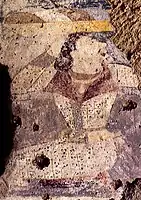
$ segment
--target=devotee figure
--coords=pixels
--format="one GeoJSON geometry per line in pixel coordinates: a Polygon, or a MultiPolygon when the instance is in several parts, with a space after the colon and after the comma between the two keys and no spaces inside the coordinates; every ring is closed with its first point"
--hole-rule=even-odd
{"type": "MultiPolygon", "coordinates": [[[[21,113],[27,113],[22,116],[23,126],[32,126],[27,122],[31,119],[38,118],[39,126],[42,131],[35,131],[32,135],[28,128],[29,135],[25,135],[25,129],[20,129],[17,137],[22,137],[21,144],[26,144],[25,148],[21,150],[25,157],[19,160],[18,169],[16,166],[10,177],[14,186],[19,185],[19,180],[21,181],[21,185],[25,184],[24,180],[29,179],[30,183],[27,187],[13,192],[13,193],[24,196],[32,196],[34,192],[39,196],[43,191],[43,189],[52,195],[77,196],[82,196],[109,197],[112,193],[112,188],[111,183],[115,178],[120,179],[132,178],[134,168],[137,175],[140,171],[137,165],[138,156],[136,147],[139,142],[139,132],[135,133],[133,124],[134,118],[133,112],[140,108],[136,104],[136,97],[138,81],[131,68],[122,59],[118,59],[110,53],[116,49],[112,49],[112,43],[102,34],[97,34],[81,32],[70,34],[61,48],[59,56],[55,59],[53,67],[56,70],[51,80],[47,81],[47,85],[44,89],[42,94],[37,95],[29,101],[29,109],[24,108],[21,113]],[[31,158],[35,158],[35,151],[38,156],[41,152],[50,158],[50,165],[41,172],[40,172],[29,162],[25,170],[23,163],[29,153],[31,158]],[[138,136],[133,145],[130,136],[138,136]],[[19,177],[18,181],[13,179],[15,172],[19,177]],[[28,137],[29,146],[26,142],[28,137]],[[40,98],[44,95],[44,99],[40,98]],[[67,129],[64,125],[67,124],[67,129]],[[95,185],[96,181],[98,185],[95,185]]],[[[45,69],[51,71],[51,67],[45,69]]]]}

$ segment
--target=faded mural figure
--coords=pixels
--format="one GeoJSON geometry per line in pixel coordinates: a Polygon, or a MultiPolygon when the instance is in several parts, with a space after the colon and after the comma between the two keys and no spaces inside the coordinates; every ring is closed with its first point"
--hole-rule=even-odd
{"type": "Polygon", "coordinates": [[[16,0],[11,4],[4,2],[6,11],[3,23],[3,51],[0,58],[3,63],[9,66],[10,72],[12,79],[12,93],[13,103],[12,107],[15,118],[16,129],[13,152],[6,168],[6,171],[0,181],[0,199],[8,189],[8,199],[33,199],[38,197],[56,199],[85,199],[89,200],[94,199],[122,199],[115,196],[121,192],[114,188],[114,181],[118,180],[121,184],[134,178],[140,177],[141,171],[141,133],[141,96],[138,88],[138,81],[136,76],[133,72],[130,63],[125,56],[116,47],[110,39],[114,32],[113,28],[110,24],[109,15],[106,10],[111,8],[107,0],[53,1],[55,2],[41,0],[35,1],[23,1],[24,6],[16,0]]]}
{"type": "Polygon", "coordinates": [[[127,87],[131,87],[137,83],[136,77],[133,77],[133,82],[128,80],[123,80],[119,83],[120,76],[117,75],[122,68],[130,74],[133,75],[129,67],[122,64],[113,64],[114,60],[108,51],[106,40],[104,37],[96,37],[90,33],[78,33],[74,34],[70,34],[68,38],[62,47],[59,57],[55,60],[54,66],[57,71],[55,75],[47,87],[46,91],[53,93],[56,104],[60,110],[72,131],[70,137],[72,141],[77,141],[77,137],[79,138],[84,137],[84,141],[94,146],[96,155],[92,163],[95,162],[98,155],[99,148],[103,149],[103,156],[100,157],[101,161],[101,166],[95,166],[92,171],[89,166],[87,166],[88,174],[93,173],[94,176],[103,170],[104,171],[110,169],[116,161],[118,153],[119,153],[124,142],[121,135],[121,131],[119,130],[114,131],[107,129],[107,125],[111,110],[117,96],[121,91],[123,81],[127,87]],[[105,151],[105,145],[108,151],[105,151]],[[113,141],[115,137],[117,141],[113,141]],[[119,145],[118,142],[118,136],[119,138],[119,145]],[[111,157],[114,158],[112,161],[111,157]]]}
{"type": "MultiPolygon", "coordinates": [[[[53,70],[55,71],[51,79],[47,80],[47,85],[43,90],[43,95],[47,97],[43,100],[36,98],[29,102],[34,106],[28,114],[33,119],[38,117],[38,121],[43,123],[40,126],[41,132],[33,133],[33,137],[22,135],[25,130],[20,130],[22,140],[28,141],[32,140],[31,145],[26,146],[24,155],[28,154],[27,150],[31,150],[32,154],[35,154],[33,149],[36,148],[36,154],[42,150],[50,159],[50,165],[38,176],[32,164],[28,165],[29,173],[15,171],[15,173],[19,173],[20,180],[23,182],[23,173],[25,180],[30,180],[27,188],[23,188],[13,191],[14,194],[25,196],[33,196],[33,192],[39,197],[43,192],[47,192],[51,195],[60,196],[89,196],[110,198],[113,191],[111,183],[114,179],[122,179],[131,178],[131,173],[136,166],[138,157],[136,148],[137,144],[131,144],[131,136],[138,135],[137,142],[140,134],[133,134],[133,112],[139,108],[136,104],[138,101],[135,94],[138,82],[136,77],[124,59],[118,58],[112,54],[114,50],[110,42],[104,34],[97,34],[81,32],[70,34],[61,48],[59,55],[54,61],[53,70]],[[40,104],[45,111],[40,110],[40,104]],[[32,112],[36,106],[36,113],[32,112]],[[48,150],[45,149],[49,142],[48,150]],[[44,114],[38,115],[38,112],[44,114]],[[135,156],[131,155],[135,152],[135,156]]],[[[24,123],[29,120],[26,113],[26,119],[24,123]]],[[[48,66],[47,71],[52,70],[48,66]]],[[[18,185],[16,179],[14,185],[18,185]]],[[[141,172],[138,169],[137,173],[141,172]]]]}
{"type": "MultiPolygon", "coordinates": [[[[22,187],[11,192],[23,196],[33,196],[33,194],[40,196],[44,192],[57,196],[89,196],[110,198],[113,191],[111,183],[115,179],[120,179],[133,178],[132,173],[134,169],[137,175],[140,171],[137,163],[139,156],[137,147],[140,140],[139,129],[135,135],[136,128],[133,132],[134,111],[138,110],[140,106],[135,103],[140,102],[135,95],[138,82],[127,62],[117,56],[112,54],[115,50],[110,42],[104,34],[97,34],[81,32],[70,34],[62,46],[58,57],[54,61],[52,68],[55,72],[47,79],[47,83],[41,94],[46,97],[42,100],[40,95],[29,101],[31,108],[28,112],[25,107],[22,113],[26,112],[25,119],[22,115],[23,126],[30,126],[33,120],[38,119],[39,127],[39,131],[32,132],[28,131],[29,135],[25,133],[24,127],[19,130],[18,141],[23,141],[26,143],[19,142],[20,147],[25,144],[25,149],[22,149],[25,159],[29,152],[34,156],[40,154],[41,150],[50,160],[49,166],[37,174],[35,167],[29,161],[28,168],[28,174],[24,168],[20,171],[16,168],[12,175],[14,178],[17,173],[23,185],[25,180],[30,180],[26,187],[22,187]],[[139,136],[133,141],[137,141],[132,145],[132,137],[139,136]],[[32,121],[28,121],[31,117],[32,121]]],[[[19,166],[23,167],[23,159],[19,161],[19,166]]],[[[15,188],[19,183],[14,179],[15,188]]],[[[44,68],[51,71],[51,66],[44,68]]]]}
{"type": "MultiPolygon", "coordinates": [[[[114,60],[108,52],[107,48],[107,44],[104,38],[95,38],[91,33],[78,33],[74,34],[70,34],[68,38],[62,47],[59,57],[56,60],[54,66],[57,71],[55,75],[47,87],[46,90],[53,93],[54,95],[55,102],[65,118],[68,124],[72,129],[74,140],[79,135],[84,135],[86,141],[95,146],[98,141],[104,143],[109,142],[109,151],[107,155],[103,149],[103,158],[99,169],[102,170],[113,169],[109,172],[114,180],[113,172],[116,165],[112,168],[114,162],[118,164],[120,168],[125,165],[116,156],[124,157],[125,152],[124,148],[131,153],[131,149],[129,149],[127,140],[125,138],[122,128],[116,128],[117,125],[116,118],[122,111],[122,106],[128,102],[135,105],[135,102],[130,101],[129,95],[124,95],[118,106],[120,107],[118,110],[116,101],[123,96],[123,90],[128,91],[130,87],[135,89],[138,83],[136,76],[132,74],[132,70],[127,66],[121,63],[114,64],[114,60]],[[121,72],[122,68],[127,72],[128,76],[123,81],[121,72]],[[116,160],[110,160],[111,154],[116,160]],[[116,114],[113,114],[113,110],[116,110],[116,114]],[[111,118],[113,119],[114,123],[111,123],[111,118]],[[117,137],[120,138],[118,143],[117,137]],[[123,164],[119,165],[119,161],[123,164]],[[115,152],[115,158],[113,155],[115,152]]],[[[116,172],[118,178],[127,178],[130,170],[123,176],[123,171],[116,172]]],[[[128,155],[132,163],[135,163],[132,158],[128,155]]],[[[122,119],[120,123],[124,121],[122,119]]],[[[129,161],[129,158],[125,159],[129,161]]],[[[93,169],[93,175],[95,170],[93,169]]]]}
{"type": "MultiPolygon", "coordinates": [[[[51,81],[48,85],[46,89],[51,92],[55,93],[56,104],[62,104],[57,106],[62,106],[62,110],[64,106],[67,107],[65,103],[63,104],[63,97],[65,97],[64,100],[69,101],[68,108],[70,105],[72,113],[66,113],[64,107],[64,115],[70,126],[75,129],[75,131],[82,129],[101,128],[101,124],[103,128],[104,126],[103,121],[109,116],[105,113],[107,116],[102,116],[98,119],[95,118],[96,113],[92,113],[99,107],[94,108],[94,104],[99,101],[98,98],[102,94],[101,98],[108,93],[110,97],[109,101],[112,101],[110,107],[106,108],[105,112],[110,112],[111,107],[116,95],[117,91],[117,86],[112,77],[112,75],[108,67],[107,62],[110,58],[106,51],[106,45],[105,41],[99,41],[90,34],[86,33],[81,33],[79,34],[71,34],[66,42],[62,48],[59,56],[56,60],[54,66],[57,72],[51,81]]],[[[101,107],[98,111],[100,112],[101,107]]]]}
{"type": "Polygon", "coordinates": [[[83,33],[81,34],[74,34],[70,35],[68,40],[62,48],[59,57],[55,62],[54,66],[57,71],[56,75],[51,82],[53,90],[60,92],[64,96],[73,100],[81,104],[85,101],[93,97],[105,92],[110,91],[114,91],[115,85],[110,83],[112,79],[111,74],[107,66],[106,59],[107,53],[105,49],[106,45],[104,42],[97,41],[96,39],[91,39],[87,34],[83,33]],[[108,84],[107,82],[108,79],[108,84]]]}

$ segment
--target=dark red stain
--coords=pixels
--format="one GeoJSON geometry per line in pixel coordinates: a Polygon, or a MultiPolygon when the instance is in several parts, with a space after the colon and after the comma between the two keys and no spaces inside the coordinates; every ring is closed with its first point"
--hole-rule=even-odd
{"type": "Polygon", "coordinates": [[[72,80],[71,75],[69,72],[70,71],[62,72],[57,72],[49,84],[47,88],[47,91],[60,93],[62,95],[79,103],[81,102],[81,103],[101,94],[104,93],[117,90],[117,86],[114,83],[111,76],[110,70],[106,67],[105,66],[105,70],[101,73],[97,74],[97,78],[88,88],[84,93],[82,97],[79,95],[75,85],[74,84],[72,80]]]}
{"type": "Polygon", "coordinates": [[[106,185],[107,183],[107,173],[105,172],[101,172],[96,176],[96,180],[99,180],[106,185]]]}
{"type": "Polygon", "coordinates": [[[77,92],[76,93],[75,89],[72,84],[72,80],[71,77],[68,72],[57,72],[50,83],[49,84],[47,88],[47,91],[54,92],[56,92],[68,98],[75,100],[76,102],[78,101],[77,92]]]}
{"type": "Polygon", "coordinates": [[[73,196],[77,197],[82,196],[89,196],[98,197],[98,195],[102,196],[108,196],[110,199],[112,190],[109,191],[109,187],[106,186],[108,185],[101,184],[99,186],[99,181],[95,179],[93,181],[89,176],[89,179],[85,177],[80,177],[82,178],[74,179],[40,179],[42,180],[36,179],[32,179],[27,188],[25,188],[22,190],[14,192],[15,193],[18,195],[25,196],[41,196],[46,193],[51,195],[52,196],[66,196],[70,197],[73,196]]]}
{"type": "Polygon", "coordinates": [[[83,101],[86,101],[91,98],[100,94],[115,90],[116,88],[112,80],[111,74],[108,68],[105,68],[102,74],[100,74],[98,78],[96,78],[98,79],[94,81],[92,85],[91,84],[87,90],[86,90],[84,94],[83,101]]]}
{"type": "Polygon", "coordinates": [[[74,187],[80,187],[80,186],[83,181],[81,180],[76,180],[76,181],[72,179],[54,179],[46,180],[48,179],[43,179],[38,182],[44,187],[49,186],[53,188],[69,188],[73,186],[74,187]]]}

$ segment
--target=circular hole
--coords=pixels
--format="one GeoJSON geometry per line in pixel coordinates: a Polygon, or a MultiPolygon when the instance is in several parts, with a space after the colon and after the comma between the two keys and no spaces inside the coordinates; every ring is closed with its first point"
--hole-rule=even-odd
{"type": "Polygon", "coordinates": [[[35,123],[34,122],[33,129],[34,133],[35,132],[39,130],[39,125],[35,123]]]}
{"type": "Polygon", "coordinates": [[[43,154],[36,156],[35,160],[33,160],[33,164],[37,166],[38,169],[42,170],[44,168],[49,166],[50,164],[50,159],[43,154]]]}

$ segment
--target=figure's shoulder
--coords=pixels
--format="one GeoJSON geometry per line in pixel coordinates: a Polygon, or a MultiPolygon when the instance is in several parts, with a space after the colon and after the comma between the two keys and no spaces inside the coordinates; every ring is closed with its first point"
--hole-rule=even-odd
{"type": "Polygon", "coordinates": [[[114,110],[120,114],[122,113],[120,113],[121,109],[123,111],[131,111],[132,109],[136,109],[137,105],[141,104],[141,93],[138,89],[137,87],[121,87],[116,96],[115,103],[114,101],[113,110],[114,110]],[[132,106],[131,110],[130,107],[128,110],[128,107],[132,106]],[[117,108],[118,106],[119,108],[118,110],[117,108]],[[115,110],[114,107],[116,107],[116,108],[115,110]]]}
{"type": "Polygon", "coordinates": [[[137,76],[134,72],[132,68],[122,64],[110,64],[109,67],[110,71],[112,75],[112,77],[114,81],[115,82],[116,82],[119,87],[128,87],[128,88],[130,87],[137,88],[139,83],[137,76]]]}
{"type": "Polygon", "coordinates": [[[141,94],[139,90],[137,88],[133,87],[122,87],[118,93],[115,100],[111,110],[110,112],[110,116],[108,120],[107,127],[108,130],[113,130],[117,129],[120,130],[122,129],[126,131],[133,128],[135,124],[138,124],[141,116],[141,94]]]}

